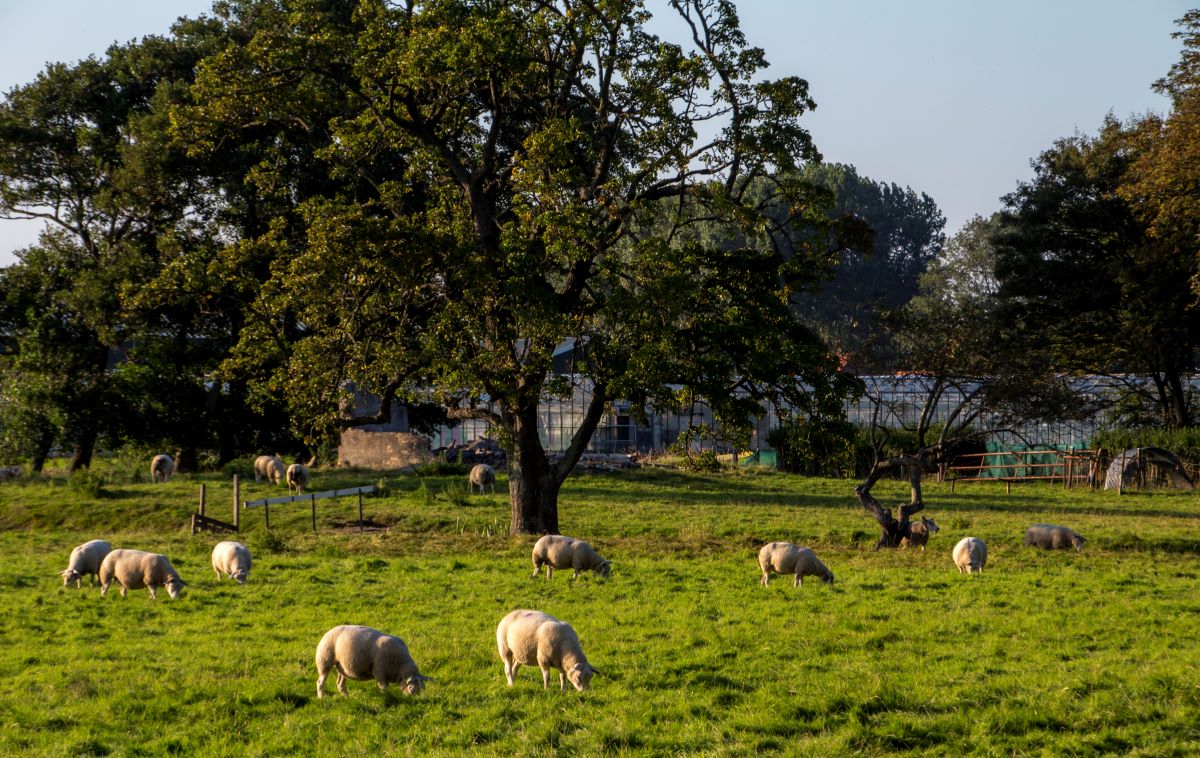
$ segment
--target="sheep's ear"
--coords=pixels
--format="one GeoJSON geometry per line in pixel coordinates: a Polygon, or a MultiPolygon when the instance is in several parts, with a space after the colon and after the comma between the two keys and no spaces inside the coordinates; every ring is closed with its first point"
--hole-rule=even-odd
{"type": "Polygon", "coordinates": [[[423,675],[417,675],[418,678],[422,681],[435,681],[434,678],[423,675]]]}
{"type": "Polygon", "coordinates": [[[588,666],[591,671],[593,675],[599,675],[603,676],[603,674],[597,669],[589,664],[588,666]]]}

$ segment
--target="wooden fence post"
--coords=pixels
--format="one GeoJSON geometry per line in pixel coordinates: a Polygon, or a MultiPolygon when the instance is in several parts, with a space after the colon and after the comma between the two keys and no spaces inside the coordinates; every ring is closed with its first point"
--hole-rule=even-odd
{"type": "Polygon", "coordinates": [[[240,531],[240,510],[239,506],[240,500],[240,488],[238,474],[233,474],[233,523],[236,531],[240,531]]]}
{"type": "Polygon", "coordinates": [[[199,506],[199,512],[201,516],[205,516],[206,504],[206,484],[201,483],[200,487],[199,506]]]}

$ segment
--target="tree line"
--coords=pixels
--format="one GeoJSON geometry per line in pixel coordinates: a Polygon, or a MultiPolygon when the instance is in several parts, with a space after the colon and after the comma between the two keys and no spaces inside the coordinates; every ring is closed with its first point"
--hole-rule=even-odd
{"type": "MultiPolygon", "coordinates": [[[[853,371],[913,371],[1051,385],[1056,374],[1107,372],[1152,377],[1129,410],[1174,426],[1192,423],[1187,381],[1193,368],[1195,223],[1186,183],[1194,169],[1196,13],[1181,19],[1185,56],[1158,86],[1174,100],[1170,115],[1103,124],[1098,135],[1065,137],[1035,161],[1033,174],[991,219],[976,219],[948,241],[937,204],[925,194],[860,176],[852,166],[825,164],[800,119],[814,104],[801,77],[765,78],[766,56],[743,37],[732,3],[669,0],[677,39],[653,33],[642,3],[301,0],[219,0],[211,13],[75,64],[53,64],[0,102],[0,218],[43,218],[47,230],[0,275],[0,419],[3,451],[41,464],[52,450],[70,450],[72,470],[87,466],[98,445],[143,444],[179,449],[184,470],[205,450],[222,460],[250,452],[327,448],[352,420],[344,410],[352,388],[382,397],[379,422],[396,400],[422,428],[474,417],[492,422],[509,454],[514,531],[557,531],[557,492],[611,403],[621,398],[644,410],[677,407],[684,396],[702,396],[731,430],[777,403],[804,419],[838,419],[844,399],[862,391],[853,371]],[[574,367],[593,384],[593,400],[564,456],[548,458],[537,429],[538,401],[571,392],[570,378],[551,375],[550,358],[562,343],[575,344],[574,367]]],[[[991,402],[1029,405],[1033,394],[996,381],[991,402]]],[[[1038,412],[1059,409],[1046,393],[1038,412]]]]}

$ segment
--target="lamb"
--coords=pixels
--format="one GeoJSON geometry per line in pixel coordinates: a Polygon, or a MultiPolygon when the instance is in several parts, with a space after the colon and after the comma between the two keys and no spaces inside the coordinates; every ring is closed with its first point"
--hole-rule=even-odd
{"type": "Polygon", "coordinates": [[[940,531],[939,527],[933,519],[922,517],[921,523],[911,523],[909,536],[905,537],[901,539],[901,545],[906,546],[910,545],[920,548],[923,552],[928,541],[930,534],[940,531]]]}
{"type": "Polygon", "coordinates": [[[532,553],[532,560],[535,568],[532,576],[536,578],[542,566],[546,566],[546,581],[550,579],[554,569],[573,569],[573,578],[578,578],[580,571],[591,569],[607,580],[611,574],[611,563],[599,555],[588,542],[560,535],[544,535],[535,543],[532,553]]]}
{"type": "Polygon", "coordinates": [[[277,486],[285,480],[285,468],[282,462],[278,457],[267,455],[259,455],[254,462],[254,471],[255,481],[259,482],[262,478],[266,478],[270,483],[277,486]]]}
{"type": "Polygon", "coordinates": [[[548,689],[550,668],[560,671],[560,692],[565,690],[567,678],[578,691],[589,690],[592,676],[601,673],[586,660],[577,635],[570,625],[542,612],[533,610],[515,610],[504,617],[498,625],[496,635],[499,654],[502,659],[508,686],[512,686],[520,666],[536,664],[541,668],[544,689],[548,689]]]}
{"type": "Polygon", "coordinates": [[[983,540],[973,537],[965,537],[957,543],[952,554],[954,562],[961,573],[982,572],[987,560],[987,546],[983,540]]]}
{"type": "Polygon", "coordinates": [[[153,457],[150,468],[152,483],[157,482],[160,476],[164,482],[169,480],[174,470],[174,460],[168,455],[164,454],[160,454],[153,457]]]}
{"type": "Polygon", "coordinates": [[[758,555],[758,562],[762,572],[760,583],[764,586],[768,586],[770,573],[786,574],[795,574],[794,587],[802,585],[804,576],[819,576],[823,582],[832,585],[834,581],[834,575],[815,555],[811,549],[786,542],[770,542],[761,548],[758,555]]]}
{"type": "Polygon", "coordinates": [[[473,493],[476,486],[479,488],[479,494],[484,494],[485,487],[490,485],[493,495],[495,491],[496,473],[492,466],[480,463],[475,465],[470,471],[469,476],[469,482],[473,493]]]}
{"type": "Polygon", "coordinates": [[[222,541],[215,546],[212,553],[212,566],[218,580],[222,579],[222,573],[240,584],[245,584],[252,564],[251,554],[247,547],[242,543],[234,541],[222,541]]]}
{"type": "Polygon", "coordinates": [[[353,625],[340,625],[329,630],[321,639],[316,649],[317,687],[318,699],[324,696],[324,683],[331,670],[337,670],[337,690],[347,698],[346,679],[361,680],[374,679],[381,690],[386,690],[390,683],[400,684],[407,695],[415,695],[423,691],[426,682],[433,679],[421,674],[402,639],[365,626],[353,625]]]}
{"type": "Polygon", "coordinates": [[[1073,548],[1077,551],[1081,551],[1086,540],[1079,534],[1068,527],[1044,524],[1034,524],[1027,529],[1024,539],[1024,546],[1034,546],[1045,550],[1064,549],[1073,548]]]}
{"type": "Polygon", "coordinates": [[[125,598],[127,590],[134,589],[148,588],[152,599],[156,599],[156,589],[165,585],[172,600],[178,597],[186,583],[180,577],[166,556],[139,550],[117,549],[107,553],[100,566],[99,577],[102,597],[106,595],[108,588],[114,577],[121,586],[121,596],[125,598]]]}
{"type": "Polygon", "coordinates": [[[98,577],[103,560],[113,550],[109,542],[102,540],[91,540],[74,548],[70,555],[68,567],[60,573],[63,577],[64,586],[69,586],[73,580],[78,590],[81,586],[81,580],[84,575],[98,577]]]}
{"type": "Polygon", "coordinates": [[[286,479],[290,494],[294,486],[296,495],[300,495],[304,486],[308,484],[310,477],[310,471],[306,465],[295,463],[288,466],[286,470],[286,479]]]}

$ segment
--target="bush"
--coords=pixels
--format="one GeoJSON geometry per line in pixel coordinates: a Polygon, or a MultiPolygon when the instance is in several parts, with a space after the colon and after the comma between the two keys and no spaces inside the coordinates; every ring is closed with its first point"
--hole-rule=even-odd
{"type": "Polygon", "coordinates": [[[422,477],[439,476],[448,476],[459,475],[466,476],[469,472],[469,468],[466,464],[448,461],[443,458],[438,458],[415,467],[415,474],[422,477]]]}
{"type": "Polygon", "coordinates": [[[449,502],[455,506],[464,507],[470,505],[470,491],[468,485],[460,481],[447,484],[443,489],[443,493],[449,502]]]}
{"type": "Polygon", "coordinates": [[[85,469],[76,472],[71,475],[69,482],[70,490],[90,498],[99,498],[103,493],[103,487],[106,482],[105,477],[100,473],[85,469]]]}
{"type": "Polygon", "coordinates": [[[851,423],[840,419],[793,419],[770,432],[766,440],[777,452],[779,470],[810,476],[848,477],[857,475],[859,455],[857,430],[851,423]]]}

